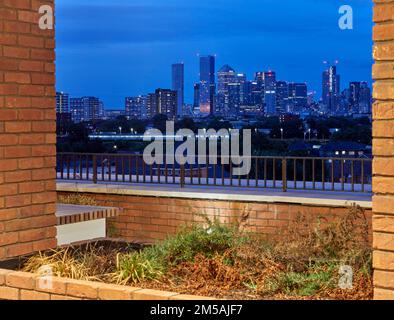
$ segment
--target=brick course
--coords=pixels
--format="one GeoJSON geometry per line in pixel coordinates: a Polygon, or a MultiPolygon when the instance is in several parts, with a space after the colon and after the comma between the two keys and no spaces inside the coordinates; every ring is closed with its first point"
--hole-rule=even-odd
{"type": "Polygon", "coordinates": [[[373,53],[375,61],[373,68],[373,77],[376,81],[374,85],[374,96],[376,100],[373,107],[373,143],[374,157],[373,172],[374,176],[373,183],[373,188],[375,195],[373,199],[373,215],[374,273],[375,299],[394,299],[394,248],[393,243],[394,235],[394,129],[394,45],[392,41],[394,37],[394,0],[375,0],[373,40],[375,41],[373,53]]]}
{"type": "MultiPolygon", "coordinates": [[[[205,222],[200,214],[206,214],[209,218],[217,217],[222,223],[234,223],[247,213],[247,218],[240,226],[245,230],[270,237],[276,237],[279,231],[290,225],[301,213],[316,223],[320,217],[322,227],[348,212],[349,208],[343,207],[330,207],[283,203],[266,203],[188,199],[149,197],[144,197],[128,195],[92,194],[85,195],[96,200],[98,205],[123,208],[123,212],[118,217],[109,219],[108,228],[108,236],[124,239],[133,242],[153,243],[175,233],[182,226],[192,221],[205,222]]],[[[370,227],[372,223],[372,211],[368,208],[365,212],[370,227]]],[[[58,192],[58,195],[70,195],[66,192],[58,192]]],[[[370,236],[372,240],[372,226],[370,236]]]]}
{"type": "MultiPolygon", "coordinates": [[[[54,53],[54,30],[39,30],[38,25],[38,10],[41,5],[54,5],[54,0],[2,0],[0,4],[0,260],[29,253],[39,248],[46,249],[56,245],[55,236],[55,179],[54,162],[47,160],[55,156],[55,76],[54,53]]],[[[22,291],[21,295],[28,298],[29,292],[22,291]]],[[[12,296],[15,290],[7,289],[12,296]]]]}
{"type": "Polygon", "coordinates": [[[0,269],[0,300],[209,300],[210,298],[204,297],[184,295],[173,292],[169,292],[137,288],[129,286],[112,285],[89,281],[82,281],[55,277],[51,278],[50,287],[48,281],[41,279],[39,275],[28,273],[0,269]],[[45,286],[40,285],[45,283],[45,286]]]}

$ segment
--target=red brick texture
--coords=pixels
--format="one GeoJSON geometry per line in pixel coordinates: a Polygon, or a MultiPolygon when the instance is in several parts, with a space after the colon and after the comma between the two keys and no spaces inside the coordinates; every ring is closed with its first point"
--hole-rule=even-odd
{"type": "Polygon", "coordinates": [[[373,184],[374,193],[373,204],[373,218],[374,274],[375,299],[394,299],[394,173],[394,59],[394,0],[375,0],[374,17],[375,23],[373,35],[374,41],[374,54],[375,64],[373,68],[373,77],[376,81],[374,87],[374,97],[376,101],[373,108],[373,146],[375,158],[373,168],[374,177],[373,184]]]}
{"type": "MultiPolygon", "coordinates": [[[[182,226],[189,222],[197,221],[204,222],[200,214],[206,214],[209,218],[218,217],[222,223],[233,223],[241,220],[240,217],[248,217],[240,226],[245,230],[270,237],[276,237],[279,231],[290,225],[302,214],[312,221],[321,221],[321,227],[348,212],[349,208],[343,207],[334,207],[314,206],[279,203],[262,203],[227,201],[145,197],[121,195],[99,194],[87,194],[103,206],[119,207],[123,209],[121,215],[108,221],[108,236],[137,242],[150,243],[165,239],[169,235],[174,234],[182,226]]],[[[371,226],[372,210],[365,210],[366,216],[371,226]]],[[[57,194],[66,195],[70,193],[60,192],[57,194]]]]}
{"type": "MultiPolygon", "coordinates": [[[[38,9],[42,5],[54,5],[54,1],[26,0],[1,0],[0,5],[0,260],[56,246],[55,215],[55,203],[56,199],[55,182],[55,118],[54,30],[41,30],[38,25],[39,17],[38,9]]],[[[10,288],[9,292],[16,292],[10,288]]]]}
{"type": "Polygon", "coordinates": [[[88,281],[80,281],[69,279],[53,277],[47,280],[35,274],[0,269],[0,300],[208,300],[211,298],[186,295],[170,292],[115,285],[101,283],[88,281]]]}

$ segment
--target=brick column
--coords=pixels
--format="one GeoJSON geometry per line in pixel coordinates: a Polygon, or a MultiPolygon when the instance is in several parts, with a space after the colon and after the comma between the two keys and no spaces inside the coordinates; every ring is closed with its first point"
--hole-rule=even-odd
{"type": "Polygon", "coordinates": [[[55,185],[56,139],[55,131],[56,127],[55,100],[54,30],[40,30],[39,25],[39,7],[43,5],[54,5],[54,1],[28,0],[0,0],[0,260],[54,247],[56,243],[55,215],[56,201],[55,185]]]}
{"type": "Polygon", "coordinates": [[[373,204],[374,216],[373,220],[374,256],[374,273],[375,299],[394,299],[394,41],[394,0],[375,0],[374,17],[375,26],[373,36],[375,42],[374,49],[374,58],[376,63],[373,67],[373,77],[376,81],[374,87],[374,98],[376,102],[373,108],[373,146],[375,158],[373,168],[374,175],[373,184],[374,193],[373,204]]]}

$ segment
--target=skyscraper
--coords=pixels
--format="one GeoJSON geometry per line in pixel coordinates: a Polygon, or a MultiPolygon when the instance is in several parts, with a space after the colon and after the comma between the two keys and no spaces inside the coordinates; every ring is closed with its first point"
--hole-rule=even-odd
{"type": "Polygon", "coordinates": [[[214,112],[227,118],[233,116],[236,108],[237,107],[231,104],[237,102],[238,107],[239,105],[239,97],[235,97],[236,91],[240,96],[239,85],[237,79],[237,75],[234,69],[230,66],[226,64],[218,70],[218,87],[216,100],[215,111],[214,112]],[[230,87],[231,85],[231,90],[232,98],[230,101],[230,87]]]}
{"type": "Polygon", "coordinates": [[[205,115],[212,114],[214,110],[214,100],[216,88],[215,81],[215,57],[210,55],[206,56],[200,56],[200,97],[199,101],[200,107],[200,112],[205,115]]]}
{"type": "Polygon", "coordinates": [[[56,113],[60,113],[58,114],[64,113],[68,113],[70,112],[69,103],[69,94],[62,92],[56,92],[56,113]]]}
{"type": "Polygon", "coordinates": [[[193,112],[195,113],[199,113],[200,109],[200,85],[201,84],[197,83],[195,84],[194,85],[194,97],[193,112]]]}
{"type": "Polygon", "coordinates": [[[266,115],[274,115],[277,113],[276,110],[276,73],[272,71],[267,71],[269,72],[264,72],[263,76],[264,86],[264,95],[265,111],[266,115]]]}
{"type": "Polygon", "coordinates": [[[276,84],[276,109],[277,113],[281,114],[289,112],[288,108],[289,88],[288,83],[284,81],[278,81],[276,84]]]}
{"type": "Polygon", "coordinates": [[[371,112],[371,90],[366,82],[352,82],[349,84],[348,99],[349,106],[347,111],[351,114],[360,113],[366,113],[366,114],[371,112]]]}
{"type": "Polygon", "coordinates": [[[289,90],[289,94],[288,103],[289,112],[294,114],[298,114],[302,113],[305,108],[307,107],[308,103],[308,93],[307,84],[305,83],[289,83],[288,86],[289,90]]]}
{"type": "Polygon", "coordinates": [[[322,79],[322,101],[327,113],[335,114],[338,110],[340,102],[340,93],[341,95],[340,86],[340,75],[337,74],[337,70],[336,66],[331,66],[323,72],[322,79]]]}
{"type": "Polygon", "coordinates": [[[184,102],[184,64],[182,63],[172,64],[172,90],[177,92],[177,115],[182,115],[184,102]]]}

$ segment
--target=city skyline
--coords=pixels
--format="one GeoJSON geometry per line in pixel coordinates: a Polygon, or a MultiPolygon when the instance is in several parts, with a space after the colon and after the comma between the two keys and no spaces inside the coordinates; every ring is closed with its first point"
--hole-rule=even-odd
{"type": "Polygon", "coordinates": [[[321,94],[320,76],[324,68],[322,60],[340,60],[340,72],[343,76],[343,83],[355,81],[366,81],[371,84],[370,70],[372,62],[370,37],[372,4],[364,1],[354,0],[347,1],[354,8],[355,22],[354,30],[343,31],[338,28],[338,6],[330,1],[317,1],[305,0],[299,2],[289,1],[286,6],[289,10],[283,11],[283,5],[271,0],[260,1],[250,0],[248,6],[241,6],[241,1],[201,1],[195,5],[173,0],[164,5],[157,1],[118,1],[114,3],[99,0],[94,6],[85,1],[59,0],[57,22],[57,44],[58,90],[63,90],[75,96],[98,95],[110,109],[123,108],[124,96],[136,96],[145,92],[152,92],[157,88],[171,88],[171,65],[182,61],[185,66],[185,103],[193,103],[193,85],[199,81],[197,54],[216,54],[217,69],[227,63],[239,72],[247,74],[248,78],[252,78],[255,71],[276,70],[278,80],[307,82],[309,88],[321,94]],[[97,24],[109,19],[112,23],[97,24]],[[135,22],[129,23],[130,17],[135,22]],[[85,14],[88,9],[89,17],[85,14]]]}

